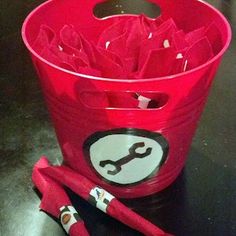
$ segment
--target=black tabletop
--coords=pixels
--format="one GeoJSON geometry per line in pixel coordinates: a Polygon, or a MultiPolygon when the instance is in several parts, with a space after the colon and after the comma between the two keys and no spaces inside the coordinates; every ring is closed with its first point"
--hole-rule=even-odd
{"type": "MultiPolygon", "coordinates": [[[[236,0],[208,0],[216,7],[222,11],[231,23],[234,32],[232,43],[225,56],[215,80],[205,109],[192,144],[185,169],[176,181],[169,187],[160,193],[141,199],[123,200],[124,203],[163,229],[176,235],[197,236],[225,235],[232,236],[236,235],[236,82],[235,78],[236,68],[236,39],[235,35],[236,13],[236,0]]],[[[0,236],[40,236],[65,235],[59,224],[38,209],[40,201],[33,188],[31,180],[32,167],[41,155],[47,155],[54,164],[61,160],[61,153],[57,142],[34,70],[27,52],[21,40],[20,30],[23,20],[30,11],[42,1],[36,1],[26,0],[22,1],[14,0],[10,1],[2,0],[0,22],[1,26],[0,51],[1,68],[0,83],[0,202],[0,236]]],[[[90,234],[95,236],[110,235],[141,235],[126,226],[110,218],[87,204],[68,190],[74,205],[80,210],[90,234]]],[[[115,11],[126,11],[134,6],[129,0],[119,2],[112,1],[115,11]]],[[[136,12],[144,11],[152,15],[156,13],[152,7],[147,6],[141,0],[136,3],[136,12]]],[[[105,10],[96,9],[98,15],[106,15],[107,10],[111,11],[111,7],[108,3],[105,10]]]]}

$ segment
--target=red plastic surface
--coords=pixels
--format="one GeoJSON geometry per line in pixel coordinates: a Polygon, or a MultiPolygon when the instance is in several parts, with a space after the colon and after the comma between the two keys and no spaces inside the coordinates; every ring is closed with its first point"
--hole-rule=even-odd
{"type": "Polygon", "coordinates": [[[64,157],[65,164],[97,183],[118,197],[131,198],[149,195],[165,188],[174,181],[184,166],[188,151],[201,114],[209,92],[210,87],[223,55],[229,45],[231,37],[231,31],[228,23],[222,14],[208,4],[197,0],[151,0],[161,7],[163,19],[172,17],[178,27],[186,32],[191,31],[204,25],[210,25],[213,21],[220,29],[216,33],[221,35],[222,41],[213,46],[219,52],[210,61],[194,69],[177,75],[142,80],[123,80],[95,77],[74,73],[58,67],[48,62],[41,57],[32,49],[32,45],[42,24],[46,24],[57,31],[62,28],[64,24],[71,24],[81,31],[91,40],[96,41],[100,33],[108,26],[116,21],[120,16],[110,17],[100,20],[93,16],[93,7],[100,1],[64,0],[59,1],[51,0],[41,5],[28,16],[23,25],[22,34],[25,43],[31,53],[32,59],[39,76],[42,87],[64,157]],[[123,186],[117,186],[106,182],[94,172],[83,153],[83,144],[88,137],[98,131],[105,131],[117,128],[129,128],[142,129],[160,133],[165,137],[169,145],[168,157],[158,173],[151,178],[137,185],[123,186]],[[147,109],[143,110],[132,108],[103,108],[95,109],[85,105],[81,98],[84,91],[90,91],[94,93],[113,92],[131,92],[138,93],[153,92],[167,95],[168,99],[164,105],[156,109],[147,109]]]}

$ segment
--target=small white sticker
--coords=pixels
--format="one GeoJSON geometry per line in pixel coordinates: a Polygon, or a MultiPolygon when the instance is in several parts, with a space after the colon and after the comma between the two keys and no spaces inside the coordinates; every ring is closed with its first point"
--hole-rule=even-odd
{"type": "Polygon", "coordinates": [[[178,53],[176,57],[176,59],[182,59],[183,57],[182,53],[178,53]]]}
{"type": "Polygon", "coordinates": [[[110,41],[107,41],[105,45],[105,47],[107,50],[110,44],[110,41]]]}
{"type": "Polygon", "coordinates": [[[90,192],[90,196],[89,200],[91,204],[96,206],[97,208],[106,213],[107,212],[107,208],[109,204],[114,197],[114,196],[109,193],[103,189],[99,187],[94,187],[90,192]]]}
{"type": "Polygon", "coordinates": [[[143,96],[141,94],[138,98],[139,102],[138,107],[141,109],[147,109],[150,101],[151,101],[151,99],[143,96]]]}
{"type": "Polygon", "coordinates": [[[148,37],[148,39],[151,39],[153,35],[153,33],[151,31],[148,37]]]}
{"type": "Polygon", "coordinates": [[[170,46],[169,40],[167,39],[165,40],[164,40],[163,44],[164,48],[169,48],[170,46]]]}
{"type": "Polygon", "coordinates": [[[61,51],[63,51],[63,48],[59,45],[58,44],[58,49],[61,51]]]}
{"type": "Polygon", "coordinates": [[[187,59],[184,63],[184,66],[183,71],[185,72],[187,69],[188,61],[187,59]]]}
{"type": "Polygon", "coordinates": [[[80,218],[78,213],[73,206],[64,206],[60,208],[61,215],[60,216],[60,220],[63,227],[65,231],[69,234],[69,233],[71,226],[78,222],[78,221],[82,219],[80,218]]]}

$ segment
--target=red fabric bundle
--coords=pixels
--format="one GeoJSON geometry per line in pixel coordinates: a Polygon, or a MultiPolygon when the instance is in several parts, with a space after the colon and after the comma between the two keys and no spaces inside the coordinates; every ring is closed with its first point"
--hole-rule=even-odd
{"type": "MultiPolygon", "coordinates": [[[[35,184],[43,194],[45,196],[42,201],[41,208],[47,212],[58,217],[59,211],[58,209],[65,204],[67,205],[71,203],[70,202],[63,189],[60,185],[63,185],[69,188],[81,197],[87,201],[107,214],[111,216],[132,228],[148,236],[164,236],[171,235],[166,233],[153,224],[131,210],[125,206],[113,196],[109,193],[86,178],[75,172],[69,168],[64,166],[49,166],[47,160],[44,156],[35,166],[33,173],[33,180],[35,184]]],[[[80,223],[79,227],[84,227],[82,223],[80,223]]],[[[73,227],[71,227],[71,230],[75,227],[78,223],[73,227]]],[[[78,234],[75,235],[85,235],[87,234],[78,234]]],[[[72,230],[69,235],[74,235],[76,234],[71,234],[72,230]]]]}
{"type": "Polygon", "coordinates": [[[77,212],[72,205],[65,191],[62,186],[52,179],[40,173],[40,170],[49,166],[47,158],[43,157],[35,164],[33,171],[32,178],[34,184],[37,188],[43,195],[42,200],[40,205],[40,209],[55,217],[59,219],[65,231],[71,236],[87,236],[89,235],[86,229],[83,221],[77,212]]]}
{"type": "Polygon", "coordinates": [[[75,30],[74,26],[70,25],[64,25],[59,33],[55,33],[52,29],[45,25],[41,26],[38,36],[33,47],[39,54],[47,60],[59,66],[72,71],[93,76],[99,76],[107,78],[122,79],[138,79],[153,78],[171,75],[183,72],[198,67],[206,62],[219,52],[222,44],[221,36],[217,26],[213,23],[207,27],[203,26],[190,32],[185,32],[177,27],[173,19],[164,20],[160,17],[156,19],[151,19],[143,15],[138,16],[127,16],[115,23],[111,25],[102,32],[96,44],[85,39],[83,35],[75,30]]]}

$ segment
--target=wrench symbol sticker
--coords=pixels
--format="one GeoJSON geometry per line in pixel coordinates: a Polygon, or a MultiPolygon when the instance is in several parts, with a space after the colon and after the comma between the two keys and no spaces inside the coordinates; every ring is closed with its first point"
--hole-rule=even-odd
{"type": "Polygon", "coordinates": [[[129,149],[129,154],[120,159],[116,161],[110,160],[106,160],[100,161],[99,165],[102,167],[105,167],[106,165],[110,165],[114,166],[115,169],[113,170],[108,170],[107,173],[111,175],[115,175],[121,171],[122,170],[122,166],[128,163],[134,159],[137,158],[142,158],[146,157],[150,155],[152,151],[152,147],[148,147],[144,153],[140,153],[136,152],[137,149],[145,146],[145,143],[143,142],[137,142],[139,143],[134,143],[129,149]]]}
{"type": "Polygon", "coordinates": [[[106,181],[110,184],[123,185],[123,186],[137,184],[155,176],[166,161],[167,160],[169,147],[167,140],[159,133],[145,130],[130,128],[123,128],[100,132],[96,132],[86,139],[83,146],[84,156],[87,159],[88,163],[91,167],[91,172],[95,172],[102,181],[106,181]]]}

